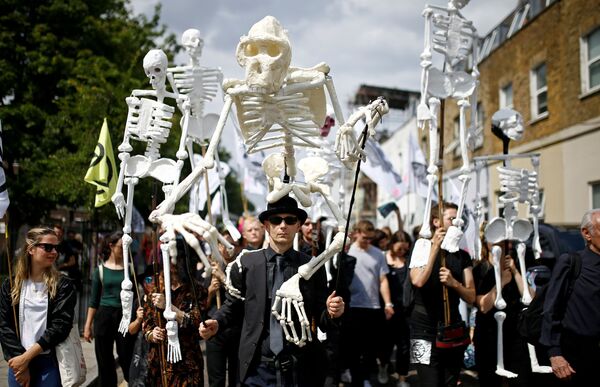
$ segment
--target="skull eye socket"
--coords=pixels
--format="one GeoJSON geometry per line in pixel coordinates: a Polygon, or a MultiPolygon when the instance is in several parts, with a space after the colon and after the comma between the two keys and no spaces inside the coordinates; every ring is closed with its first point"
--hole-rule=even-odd
{"type": "Polygon", "coordinates": [[[281,52],[279,46],[275,44],[271,43],[267,45],[266,50],[268,55],[272,57],[276,57],[276,56],[280,55],[281,52]]]}
{"type": "Polygon", "coordinates": [[[252,57],[257,55],[258,54],[258,50],[257,46],[251,43],[249,43],[245,46],[244,50],[244,54],[247,56],[252,57]]]}
{"type": "Polygon", "coordinates": [[[153,72],[157,74],[162,72],[160,71],[162,71],[160,67],[156,67],[153,69],[155,71],[153,72]]]}

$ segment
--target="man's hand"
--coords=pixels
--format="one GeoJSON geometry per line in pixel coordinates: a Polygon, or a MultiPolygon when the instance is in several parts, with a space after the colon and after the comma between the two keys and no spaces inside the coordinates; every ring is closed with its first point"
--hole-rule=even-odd
{"type": "Polygon", "coordinates": [[[12,358],[8,361],[8,365],[13,371],[16,377],[25,373],[28,369],[29,364],[30,360],[26,353],[19,355],[12,358]]]}
{"type": "Polygon", "coordinates": [[[136,320],[143,320],[144,311],[143,307],[138,307],[136,311],[136,320]]]}
{"type": "Polygon", "coordinates": [[[455,279],[453,277],[449,269],[445,267],[441,267],[439,273],[439,278],[441,283],[446,286],[450,288],[454,288],[458,287],[460,283],[455,279]]]}
{"type": "Polygon", "coordinates": [[[209,319],[200,324],[199,329],[199,333],[201,337],[205,340],[209,339],[216,334],[219,328],[219,326],[218,321],[213,319],[209,319]]]}
{"type": "Polygon", "coordinates": [[[395,312],[393,306],[394,305],[388,304],[386,306],[385,304],[384,312],[386,320],[390,320],[394,314],[395,312]]]}
{"type": "Polygon", "coordinates": [[[562,356],[554,356],[550,357],[551,365],[554,373],[557,377],[562,380],[567,380],[571,378],[572,374],[576,373],[574,369],[570,365],[566,359],[562,356]]]}
{"type": "Polygon", "coordinates": [[[30,385],[30,373],[28,368],[23,371],[19,373],[15,372],[15,378],[20,385],[24,387],[29,387],[30,385]]]}
{"type": "Polygon", "coordinates": [[[155,327],[152,331],[151,337],[151,341],[155,343],[160,342],[164,340],[166,336],[166,329],[158,327],[155,327]]]}
{"type": "Polygon", "coordinates": [[[336,296],[336,291],[333,291],[327,299],[326,303],[328,315],[332,318],[339,318],[344,312],[345,308],[345,304],[341,296],[336,296]]]}

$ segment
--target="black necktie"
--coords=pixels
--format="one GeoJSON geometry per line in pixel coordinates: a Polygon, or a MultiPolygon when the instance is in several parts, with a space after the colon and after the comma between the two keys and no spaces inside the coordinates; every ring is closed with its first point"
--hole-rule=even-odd
{"type": "MultiPolygon", "coordinates": [[[[282,328],[279,322],[275,316],[271,313],[270,320],[270,349],[276,356],[283,350],[283,341],[282,328]]],[[[284,270],[283,263],[284,257],[280,255],[276,255],[276,264],[274,270],[274,276],[272,292],[272,300],[275,301],[276,291],[280,288],[284,281],[284,270]]]]}

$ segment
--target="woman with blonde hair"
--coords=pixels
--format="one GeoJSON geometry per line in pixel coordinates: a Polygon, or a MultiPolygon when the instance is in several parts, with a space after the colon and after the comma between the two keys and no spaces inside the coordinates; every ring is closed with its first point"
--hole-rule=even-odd
{"type": "Polygon", "coordinates": [[[8,378],[8,386],[61,386],[60,374],[53,349],[67,338],[72,328],[76,301],[76,292],[71,280],[60,274],[54,265],[58,255],[59,242],[54,230],[47,228],[33,228],[27,234],[26,241],[17,260],[13,279],[5,279],[0,290],[0,340],[4,356],[9,365],[8,378]]]}

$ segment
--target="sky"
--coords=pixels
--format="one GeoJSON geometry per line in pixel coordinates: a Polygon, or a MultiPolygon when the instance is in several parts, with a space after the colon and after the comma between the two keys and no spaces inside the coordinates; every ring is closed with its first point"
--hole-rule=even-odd
{"type": "MultiPolygon", "coordinates": [[[[195,28],[200,30],[204,38],[202,62],[205,67],[221,67],[225,78],[243,79],[244,75],[243,69],[236,63],[235,50],[241,36],[247,34],[251,26],[267,15],[275,16],[287,30],[292,49],[292,66],[310,67],[325,61],[330,67],[335,87],[346,117],[350,114],[347,105],[361,84],[387,87],[418,91],[420,80],[419,57],[424,45],[424,18],[420,15],[427,3],[445,7],[447,2],[443,0],[424,1],[420,0],[251,0],[170,0],[162,2],[160,18],[162,23],[179,38],[186,29],[195,28]]],[[[480,36],[484,36],[515,8],[519,0],[472,0],[461,12],[467,19],[472,20],[480,36]]],[[[142,13],[151,15],[158,0],[131,0],[132,11],[136,14],[142,13]]],[[[187,54],[181,53],[175,59],[175,64],[187,64],[187,54]]],[[[219,112],[221,101],[207,106],[206,112],[219,112]]]]}

